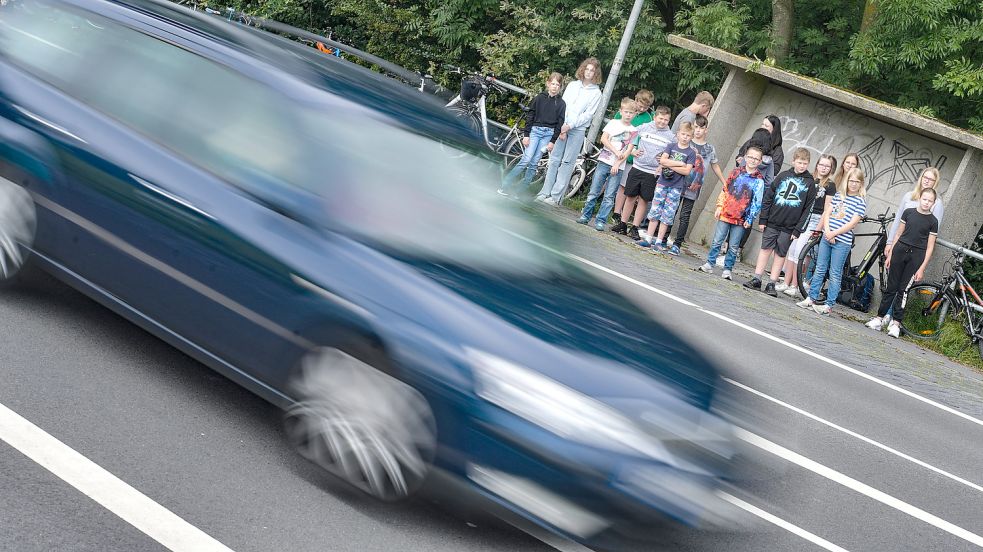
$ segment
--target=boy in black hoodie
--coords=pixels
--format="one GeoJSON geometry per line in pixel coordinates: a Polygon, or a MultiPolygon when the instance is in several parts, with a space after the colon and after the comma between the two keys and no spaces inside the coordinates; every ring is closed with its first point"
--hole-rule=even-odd
{"type": "Polygon", "coordinates": [[[763,290],[770,296],[778,296],[775,287],[791,243],[798,235],[804,226],[813,205],[816,193],[813,176],[808,172],[810,157],[808,150],[799,147],[793,154],[792,168],[777,175],[767,187],[765,191],[759,218],[759,229],[762,233],[762,244],[757,261],[754,278],[744,284],[747,288],[760,290],[762,285],[761,279],[770,254],[774,251],[775,256],[771,269],[769,281],[763,290]]]}

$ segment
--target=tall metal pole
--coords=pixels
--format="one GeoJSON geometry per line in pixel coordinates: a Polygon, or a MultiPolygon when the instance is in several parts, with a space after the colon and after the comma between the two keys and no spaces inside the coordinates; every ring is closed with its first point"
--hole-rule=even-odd
{"type": "Polygon", "coordinates": [[[606,109],[611,97],[634,31],[644,0],[635,0],[633,7],[624,30],[618,49],[603,90],[600,106],[593,117],[587,137],[588,142],[594,142],[599,134],[606,109]]]}

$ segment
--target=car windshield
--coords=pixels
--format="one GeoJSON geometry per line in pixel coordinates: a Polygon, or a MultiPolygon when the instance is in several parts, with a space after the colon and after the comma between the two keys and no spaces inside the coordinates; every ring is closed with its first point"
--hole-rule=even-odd
{"type": "Polygon", "coordinates": [[[437,257],[470,265],[480,264],[501,267],[542,264],[546,251],[516,236],[541,239],[541,228],[512,203],[494,193],[501,178],[501,165],[494,161],[411,132],[362,113],[332,113],[322,109],[311,109],[301,119],[311,155],[298,182],[326,200],[329,224],[335,229],[411,256],[437,257]]]}

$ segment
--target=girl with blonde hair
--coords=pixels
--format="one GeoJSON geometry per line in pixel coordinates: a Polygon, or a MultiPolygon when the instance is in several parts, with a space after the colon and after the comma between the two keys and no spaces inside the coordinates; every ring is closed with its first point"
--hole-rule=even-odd
{"type": "Polygon", "coordinates": [[[938,169],[930,166],[923,169],[920,173],[911,192],[906,192],[902,197],[895,214],[895,218],[888,233],[888,243],[893,243],[901,221],[901,215],[907,208],[917,208],[919,204],[922,190],[929,188],[936,191],[936,200],[932,208],[932,212],[941,227],[944,212],[943,201],[938,189],[940,182],[940,173],[938,169]]]}
{"type": "Polygon", "coordinates": [[[829,315],[840,292],[844,265],[848,257],[852,246],[854,234],[853,230],[860,222],[866,211],[866,196],[865,175],[862,169],[854,168],[846,172],[843,179],[838,183],[838,190],[824,212],[820,225],[823,230],[823,234],[816,257],[816,269],[812,277],[808,297],[796,305],[802,308],[811,308],[821,315],[829,315]],[[827,274],[830,276],[825,304],[818,304],[819,294],[827,274]]]}

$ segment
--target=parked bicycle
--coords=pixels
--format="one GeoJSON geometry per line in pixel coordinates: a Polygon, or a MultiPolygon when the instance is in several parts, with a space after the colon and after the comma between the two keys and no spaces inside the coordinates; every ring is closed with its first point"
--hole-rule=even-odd
{"type": "Polygon", "coordinates": [[[937,339],[948,315],[961,322],[967,334],[983,356],[983,301],[964,275],[963,264],[967,251],[964,246],[953,251],[952,269],[945,268],[948,274],[940,283],[925,283],[914,285],[907,290],[902,300],[904,307],[904,319],[899,322],[905,334],[919,340],[937,339]]]}
{"type": "MultiPolygon", "coordinates": [[[[876,238],[858,265],[852,266],[849,256],[844,266],[843,283],[841,290],[856,289],[862,285],[876,262],[878,266],[877,277],[881,293],[886,292],[887,282],[885,266],[886,258],[884,252],[887,241],[887,227],[893,222],[895,215],[888,215],[889,210],[875,217],[863,216],[861,223],[877,223],[880,227],[877,233],[854,233],[854,246],[858,237],[875,236],[876,238]]],[[[798,287],[803,297],[808,297],[811,278],[816,266],[815,260],[817,255],[822,234],[821,229],[813,232],[812,236],[800,253],[796,267],[798,287]]],[[[825,300],[828,279],[822,286],[819,299],[825,300]]]]}
{"type": "Polygon", "coordinates": [[[448,65],[450,72],[463,75],[459,93],[444,106],[466,120],[477,133],[481,134],[486,145],[494,151],[504,155],[505,147],[510,140],[518,135],[518,122],[511,127],[505,135],[497,137],[489,133],[490,120],[488,119],[486,107],[486,98],[490,92],[512,92],[528,97],[528,92],[519,87],[500,80],[490,74],[469,73],[459,67],[448,65]]]}
{"type": "MultiPolygon", "coordinates": [[[[580,153],[575,162],[575,167],[564,195],[566,199],[572,198],[584,188],[585,183],[589,182],[597,165],[597,159],[600,149],[593,143],[585,140],[580,153]]],[[[517,132],[509,141],[502,155],[506,158],[506,168],[510,169],[521,159],[524,152],[521,132],[517,132]]],[[[548,169],[549,155],[543,155],[537,164],[531,187],[542,184],[548,169]]]]}

